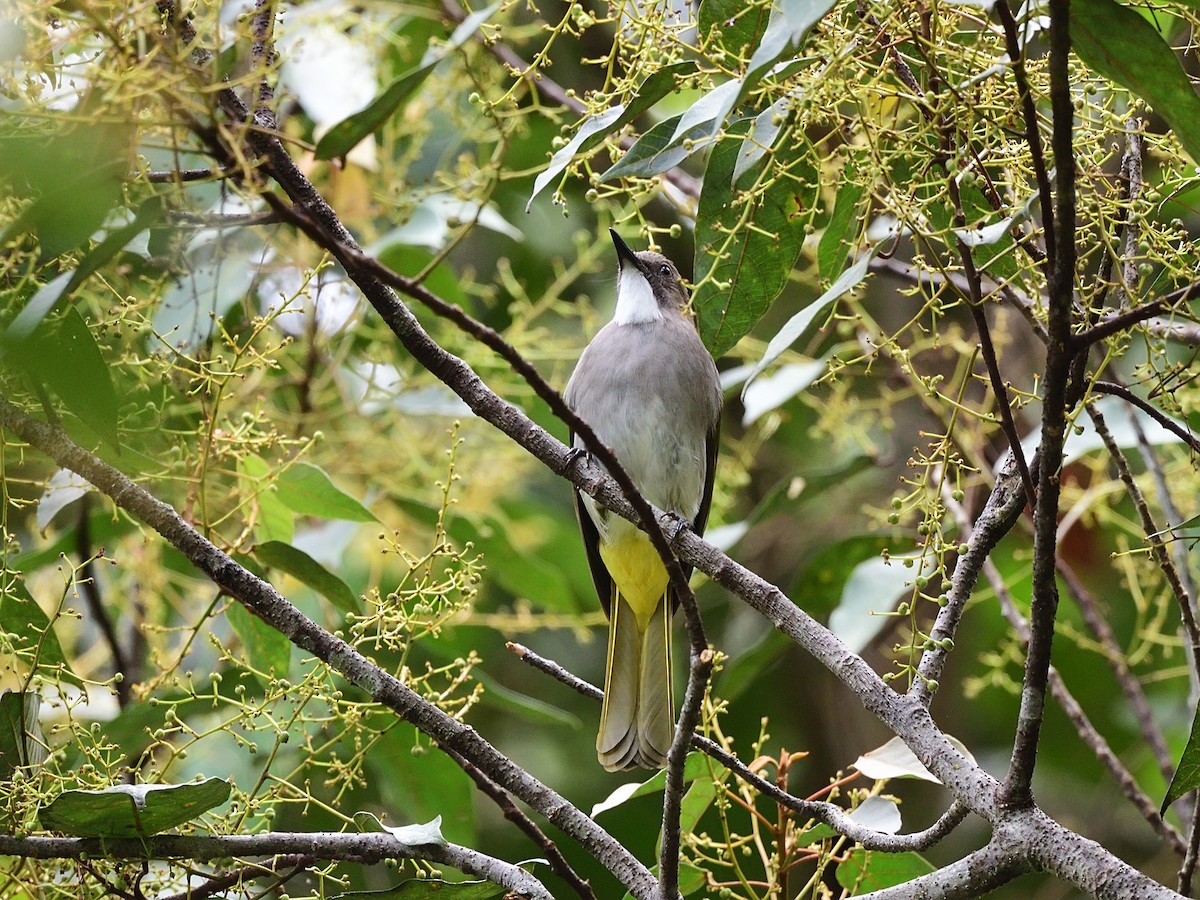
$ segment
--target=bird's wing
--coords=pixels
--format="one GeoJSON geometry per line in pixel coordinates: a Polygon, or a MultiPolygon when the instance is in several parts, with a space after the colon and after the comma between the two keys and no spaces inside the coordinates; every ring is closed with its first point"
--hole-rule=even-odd
{"type": "MultiPolygon", "coordinates": [[[[580,527],[589,567],[599,600],[606,616],[610,616],[610,606],[613,589],[612,579],[601,557],[599,547],[599,533],[596,525],[584,504],[582,493],[577,489],[572,492],[577,519],[580,527]]],[[[571,446],[574,446],[574,433],[570,437],[571,446]]]]}

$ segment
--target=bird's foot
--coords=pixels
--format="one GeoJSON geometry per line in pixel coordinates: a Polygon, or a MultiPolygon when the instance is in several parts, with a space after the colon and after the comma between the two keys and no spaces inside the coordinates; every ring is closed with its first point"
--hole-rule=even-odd
{"type": "Polygon", "coordinates": [[[668,537],[669,541],[673,542],[685,531],[691,529],[691,523],[687,518],[680,514],[672,511],[666,511],[663,517],[666,521],[666,526],[663,533],[668,537]]]}

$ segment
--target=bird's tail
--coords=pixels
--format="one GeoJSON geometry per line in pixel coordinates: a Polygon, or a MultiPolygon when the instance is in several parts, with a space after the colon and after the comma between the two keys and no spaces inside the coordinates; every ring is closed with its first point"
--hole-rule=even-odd
{"type": "Polygon", "coordinates": [[[659,769],[665,766],[675,727],[671,681],[671,606],[665,597],[660,600],[644,631],[640,630],[635,614],[625,599],[615,591],[610,608],[610,624],[604,699],[597,742],[598,761],[610,772],[637,767],[659,769]]]}

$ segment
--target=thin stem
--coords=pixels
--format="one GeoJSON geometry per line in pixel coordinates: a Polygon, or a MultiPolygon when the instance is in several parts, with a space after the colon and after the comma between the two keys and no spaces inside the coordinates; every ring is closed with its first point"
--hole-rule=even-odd
{"type": "MultiPolygon", "coordinates": [[[[1048,270],[1054,272],[1057,262],[1057,247],[1058,239],[1050,178],[1046,165],[1038,122],[1038,114],[1024,65],[1024,56],[1017,30],[1017,24],[1007,0],[997,0],[995,7],[1005,35],[1006,49],[1012,68],[1021,105],[1026,142],[1030,150],[1030,157],[1038,190],[1048,270]]],[[[1058,156],[1059,147],[1055,146],[1056,162],[1061,166],[1064,160],[1058,156]]],[[[1056,123],[1059,109],[1055,106],[1056,123]]]]}
{"type": "Polygon", "coordinates": [[[659,888],[661,900],[672,900],[679,894],[680,821],[682,800],[684,792],[684,767],[693,735],[700,722],[701,707],[713,667],[714,655],[710,648],[704,647],[698,654],[693,646],[687,687],[675,733],[668,753],[662,819],[662,837],[659,858],[659,888]]]}
{"type": "MultiPolygon", "coordinates": [[[[1154,801],[1147,796],[1134,777],[1115,754],[1107,741],[1093,725],[1079,703],[1070,692],[1056,669],[1049,670],[1049,692],[1075,728],[1080,738],[1107,771],[1124,795],[1163,840],[1176,852],[1182,855],[1186,849],[1186,843],[1178,831],[1163,820],[1154,801]]],[[[985,572],[1005,617],[1021,639],[1027,641],[1029,636],[1028,624],[1019,611],[998,569],[990,560],[985,565],[985,572]]]]}
{"type": "Polygon", "coordinates": [[[950,652],[946,639],[954,640],[962,615],[973,592],[983,565],[1002,538],[1016,525],[1026,504],[1026,495],[1016,468],[1015,457],[1011,457],[1001,470],[983,509],[972,527],[966,520],[965,512],[950,495],[949,485],[944,485],[943,502],[961,516],[960,526],[965,534],[970,529],[967,551],[959,556],[952,575],[946,604],[940,608],[930,631],[933,646],[924,652],[917,668],[918,677],[914,679],[908,693],[928,707],[933,693],[929,685],[940,680],[950,652]]]}
{"type": "MultiPolygon", "coordinates": [[[[1157,316],[1163,312],[1186,303],[1200,296],[1200,282],[1195,282],[1125,312],[1104,317],[1099,323],[1074,335],[1072,339],[1076,346],[1081,348],[1086,347],[1126,330],[1134,325],[1157,316]]],[[[1173,327],[1173,323],[1165,323],[1173,327]]]]}
{"type": "Polygon", "coordinates": [[[275,879],[277,884],[281,884],[303,871],[317,861],[316,857],[301,854],[279,856],[272,859],[270,865],[262,864],[247,865],[208,879],[202,883],[190,885],[187,890],[180,893],[160,897],[155,900],[201,900],[243,884],[248,881],[269,877],[275,879]]]}
{"type": "Polygon", "coordinates": [[[1150,511],[1144,495],[1134,478],[1127,459],[1108,428],[1103,415],[1090,403],[1087,408],[1093,424],[1111,457],[1136,509],[1153,557],[1162,572],[1176,601],[1190,646],[1193,661],[1200,659],[1200,629],[1194,612],[1193,601],[1182,581],[1164,541],[1150,511]]]}
{"type": "Polygon", "coordinates": [[[130,700],[132,686],[136,679],[136,674],[121,642],[100,594],[95,564],[95,552],[92,544],[90,523],[91,499],[86,493],[80,502],[75,532],[76,552],[80,560],[80,576],[77,580],[86,606],[109,648],[114,672],[120,674],[115,685],[119,707],[124,708],[130,700]]]}
{"type": "Polygon", "coordinates": [[[1141,734],[1151,751],[1166,782],[1170,781],[1174,771],[1174,764],[1162,732],[1155,721],[1140,682],[1127,665],[1124,652],[1117,641],[1111,627],[1099,609],[1096,599],[1084,585],[1076,572],[1066,561],[1059,560],[1058,570],[1086,625],[1103,649],[1102,655],[1108,663],[1116,681],[1138,723],[1141,734]]]}

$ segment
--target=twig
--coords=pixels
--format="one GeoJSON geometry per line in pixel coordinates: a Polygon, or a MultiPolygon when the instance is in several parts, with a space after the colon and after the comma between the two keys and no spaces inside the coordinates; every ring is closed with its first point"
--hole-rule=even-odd
{"type": "Polygon", "coordinates": [[[200,884],[191,885],[184,891],[173,895],[159,896],[156,900],[201,900],[234,887],[247,881],[265,877],[273,877],[281,884],[318,861],[315,856],[299,854],[279,856],[272,859],[270,865],[264,864],[247,865],[208,879],[200,884]]]}
{"type": "Polygon", "coordinates": [[[1047,350],[1043,384],[1042,442],[1037,504],[1034,510],[1034,547],[1030,633],[1017,726],[1009,769],[998,800],[1003,808],[1015,809],[1033,805],[1031,785],[1043,717],[1058,597],[1055,567],[1062,450],[1066,432],[1067,396],[1073,357],[1071,338],[1076,257],[1075,168],[1073,150],[1073,110],[1069,72],[1069,0],[1050,0],[1050,92],[1053,115],[1052,138],[1057,180],[1053,228],[1056,232],[1053,242],[1047,237],[1048,258],[1052,260],[1048,282],[1047,350]]]}
{"type": "Polygon", "coordinates": [[[239,214],[218,214],[196,213],[185,211],[172,211],[167,216],[174,224],[210,228],[221,228],[244,227],[271,224],[275,224],[281,221],[280,217],[273,211],[263,211],[255,213],[239,214]]]}
{"type": "Polygon", "coordinates": [[[273,39],[275,12],[275,0],[255,0],[255,12],[251,20],[251,31],[252,35],[251,58],[254,71],[260,75],[255,111],[256,117],[263,115],[274,116],[272,106],[274,95],[269,78],[269,74],[276,61],[273,39]]]}
{"type": "Polygon", "coordinates": [[[1122,399],[1141,410],[1163,427],[1177,436],[1195,452],[1200,454],[1200,440],[1185,427],[1169,416],[1162,412],[1146,400],[1139,396],[1123,385],[1106,381],[1096,381],[1092,386],[1097,392],[1116,396],[1122,399]]]}
{"type": "MultiPolygon", "coordinates": [[[[486,49],[499,61],[513,72],[515,76],[527,82],[542,96],[580,117],[587,115],[589,107],[568,93],[559,84],[543,72],[536,71],[527,63],[505,42],[492,40],[483,42],[486,49]]],[[[660,176],[688,198],[697,199],[700,194],[700,181],[678,167],[673,167],[660,176]]],[[[442,7],[454,23],[461,23],[466,17],[461,7],[453,0],[443,0],[442,7]]],[[[635,143],[636,139],[626,136],[619,139],[619,146],[626,151],[635,143]]]]}
{"type": "Polygon", "coordinates": [[[289,855],[373,864],[390,859],[426,860],[452,866],[464,872],[476,875],[526,897],[555,900],[534,876],[519,867],[456,844],[404,845],[387,833],[291,832],[269,832],[255,835],[157,835],[141,838],[77,838],[0,836],[0,855],[39,859],[86,859],[93,858],[141,860],[183,858],[206,860],[231,857],[289,855]]]}
{"type": "Polygon", "coordinates": [[[1136,509],[1153,557],[1161,570],[1176,601],[1191,648],[1193,661],[1200,660],[1200,626],[1197,622],[1192,598],[1185,587],[1150,512],[1147,502],[1130,469],[1127,459],[1108,428],[1103,416],[1093,404],[1088,404],[1087,409],[1094,426],[1110,455],[1136,509]]]}
{"type": "Polygon", "coordinates": [[[1067,562],[1059,560],[1058,570],[1086,625],[1103,649],[1102,656],[1107,662],[1138,723],[1141,734],[1151,751],[1166,782],[1170,782],[1174,769],[1174,764],[1162,732],[1155,721],[1140,682],[1129,669],[1124,654],[1108,622],[1098,609],[1096,600],[1084,585],[1075,571],[1067,562]]]}
{"type": "Polygon", "coordinates": [[[690,655],[691,661],[687,686],[678,722],[668,753],[665,781],[659,866],[659,887],[661,900],[672,900],[679,894],[680,819],[684,785],[684,766],[693,734],[700,721],[701,707],[713,666],[714,654],[707,646],[698,651],[693,644],[690,655]]]}
{"type": "MultiPolygon", "coordinates": [[[[1052,667],[1049,672],[1049,692],[1071,722],[1080,738],[1107,771],[1124,795],[1163,840],[1176,852],[1182,855],[1186,849],[1186,843],[1178,831],[1163,820],[1154,801],[1150,799],[1089,719],[1079,703],[1069,691],[1057,670],[1052,667]]],[[[999,602],[1002,613],[1023,641],[1028,641],[1029,633],[1028,623],[1020,613],[998,569],[990,560],[985,565],[986,576],[999,602]]]]}
{"type": "Polygon", "coordinates": [[[1192,896],[1194,874],[1197,866],[1197,860],[1200,855],[1200,825],[1197,821],[1197,817],[1200,813],[1200,801],[1198,801],[1191,822],[1191,829],[1186,853],[1178,875],[1179,893],[1187,897],[1192,896]]]}
{"type": "Polygon", "coordinates": [[[95,550],[92,546],[90,522],[91,506],[91,494],[85,494],[80,503],[75,532],[75,548],[81,564],[80,576],[77,580],[86,606],[109,648],[114,672],[119,674],[115,686],[119,708],[124,708],[130,700],[132,687],[136,680],[136,674],[121,642],[100,594],[95,564],[95,550]]]}
{"type": "Polygon", "coordinates": [[[917,897],[929,900],[964,900],[981,896],[1010,882],[1033,869],[1031,862],[1019,853],[1014,853],[1010,843],[1000,835],[994,835],[989,844],[946,866],[900,885],[858,895],[859,900],[912,900],[917,897]]]}
{"type": "Polygon", "coordinates": [[[548,837],[513,801],[510,794],[493,781],[477,767],[453,750],[442,748],[501,810],[505,818],[515,825],[532,840],[541,852],[545,854],[551,869],[571,887],[575,894],[584,900],[597,900],[591,886],[570,865],[555,844],[548,837]]]}
{"type": "MultiPolygon", "coordinates": [[[[1036,107],[1024,65],[1024,57],[1017,29],[1017,24],[1007,0],[997,0],[995,7],[1005,35],[1006,49],[1011,65],[1021,104],[1025,134],[1038,191],[1048,271],[1053,272],[1057,264],[1057,247],[1056,220],[1050,179],[1045,160],[1036,107]]],[[[1060,169],[1067,166],[1066,161],[1074,156],[1060,157],[1057,142],[1054,149],[1056,162],[1060,169]]],[[[1058,122],[1058,108],[1055,107],[1055,122],[1058,122]]],[[[1073,241],[1073,226],[1070,230],[1073,241]]]]}
{"type": "Polygon", "coordinates": [[[1099,323],[1074,335],[1071,340],[1079,348],[1086,347],[1125,330],[1139,323],[1155,317],[1167,310],[1188,302],[1200,296],[1200,282],[1194,282],[1127,311],[1102,318],[1099,323]]]}
{"type": "Polygon", "coordinates": [[[207,168],[191,168],[186,169],[159,171],[149,171],[140,176],[144,178],[151,183],[160,184],[169,184],[193,182],[227,178],[233,176],[235,172],[221,169],[207,168]]]}

